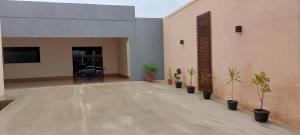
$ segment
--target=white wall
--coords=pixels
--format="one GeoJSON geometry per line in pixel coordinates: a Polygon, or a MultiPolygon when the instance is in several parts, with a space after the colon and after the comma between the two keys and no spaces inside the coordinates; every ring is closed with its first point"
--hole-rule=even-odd
{"type": "MultiPolygon", "coordinates": [[[[3,64],[2,60],[3,62],[2,55],[2,49],[0,49],[0,99],[3,95],[4,97],[4,85],[3,70],[3,64]]],[[[2,48],[2,43],[1,28],[1,21],[0,23],[0,48],[2,48]]]]}
{"type": "Polygon", "coordinates": [[[72,76],[73,71],[72,64],[72,47],[103,46],[103,55],[105,71],[105,74],[114,74],[118,73],[117,46],[119,39],[109,38],[3,38],[3,46],[7,47],[20,46],[39,46],[40,50],[41,62],[39,63],[10,64],[4,64],[4,73],[5,79],[27,78],[46,77],[68,76],[72,76]]]}
{"type": "Polygon", "coordinates": [[[122,75],[130,77],[129,72],[129,63],[128,65],[129,61],[128,44],[128,39],[119,39],[117,47],[118,56],[117,54],[118,64],[118,73],[122,75]]]}

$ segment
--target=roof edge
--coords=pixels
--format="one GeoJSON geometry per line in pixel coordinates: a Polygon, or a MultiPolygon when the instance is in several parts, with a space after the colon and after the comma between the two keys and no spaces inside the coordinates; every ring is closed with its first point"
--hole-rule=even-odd
{"type": "Polygon", "coordinates": [[[32,3],[47,4],[60,4],[73,5],[71,4],[75,5],[79,5],[94,6],[103,6],[118,7],[122,7],[135,8],[135,6],[131,5],[125,5],[109,4],[103,4],[91,3],[87,3],[71,2],[58,2],[52,1],[54,2],[50,1],[39,1],[23,0],[6,0],[9,2],[17,2],[22,3],[20,2],[28,3],[32,3]]]}
{"type": "Polygon", "coordinates": [[[170,18],[178,13],[183,10],[187,8],[198,1],[200,0],[193,0],[189,2],[181,7],[170,14],[164,17],[165,18],[170,18]]]}

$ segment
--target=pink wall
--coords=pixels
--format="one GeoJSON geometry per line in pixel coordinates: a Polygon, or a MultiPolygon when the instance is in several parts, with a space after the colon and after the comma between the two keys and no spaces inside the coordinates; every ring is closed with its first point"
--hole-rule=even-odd
{"type": "Polygon", "coordinates": [[[241,104],[243,108],[251,110],[259,105],[257,94],[254,86],[250,84],[250,80],[255,72],[264,71],[271,77],[271,83],[272,93],[267,94],[265,104],[265,109],[272,111],[271,116],[276,119],[300,128],[300,35],[300,0],[200,0],[195,0],[164,19],[164,31],[165,73],[167,78],[169,68],[175,69],[181,66],[185,71],[187,67],[192,67],[197,68],[197,61],[196,16],[211,10],[212,20],[212,58],[214,81],[214,96],[218,98],[226,100],[230,98],[230,87],[226,86],[228,75],[227,71],[229,67],[235,67],[241,70],[243,82],[235,86],[235,97],[241,104]],[[234,25],[243,25],[243,33],[239,34],[234,32],[234,25]],[[185,40],[185,46],[179,45],[179,40],[185,40]]]}

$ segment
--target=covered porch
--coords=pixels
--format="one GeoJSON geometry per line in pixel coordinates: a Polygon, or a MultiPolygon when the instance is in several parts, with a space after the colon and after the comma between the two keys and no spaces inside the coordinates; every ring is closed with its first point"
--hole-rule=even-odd
{"type": "Polygon", "coordinates": [[[97,83],[106,82],[125,81],[130,79],[129,61],[128,38],[61,38],[23,37],[3,37],[4,70],[5,88],[31,87],[46,86],[51,84],[55,85],[66,84],[75,84],[95,82],[97,83]],[[75,50],[79,48],[82,50],[75,50]],[[84,50],[92,50],[92,51],[86,51],[84,50]],[[93,49],[98,51],[95,52],[93,49]]]}

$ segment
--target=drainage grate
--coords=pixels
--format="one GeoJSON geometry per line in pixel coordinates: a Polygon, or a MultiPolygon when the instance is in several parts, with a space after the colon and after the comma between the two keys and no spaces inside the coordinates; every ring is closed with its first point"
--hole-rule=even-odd
{"type": "Polygon", "coordinates": [[[14,101],[15,100],[1,100],[0,103],[0,111],[6,107],[8,105],[14,101]]]}

